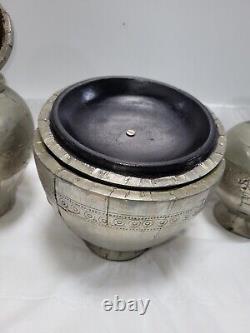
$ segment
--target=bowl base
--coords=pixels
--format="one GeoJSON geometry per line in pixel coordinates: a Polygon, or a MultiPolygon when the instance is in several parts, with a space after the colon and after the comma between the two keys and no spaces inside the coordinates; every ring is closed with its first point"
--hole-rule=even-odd
{"type": "Polygon", "coordinates": [[[220,224],[226,229],[231,232],[243,237],[248,238],[250,238],[250,216],[242,213],[241,212],[233,211],[229,210],[227,206],[226,206],[221,202],[220,202],[215,206],[214,213],[216,218],[219,224],[220,224]]]}
{"type": "Polygon", "coordinates": [[[107,249],[102,248],[85,241],[86,244],[91,251],[100,257],[111,261],[126,261],[131,260],[139,256],[144,253],[147,249],[138,251],[115,251],[107,249]]]}

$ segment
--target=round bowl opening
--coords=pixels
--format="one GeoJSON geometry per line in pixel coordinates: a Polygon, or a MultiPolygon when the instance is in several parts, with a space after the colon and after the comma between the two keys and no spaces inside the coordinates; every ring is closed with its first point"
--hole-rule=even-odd
{"type": "Polygon", "coordinates": [[[205,106],[188,94],[171,86],[151,80],[129,77],[104,77],[78,83],[68,88],[61,93],[53,105],[50,117],[50,125],[53,132],[60,145],[79,160],[100,168],[119,173],[139,177],[155,177],[179,174],[191,169],[206,159],[214,149],[218,137],[217,128],[213,118],[205,106]]]}

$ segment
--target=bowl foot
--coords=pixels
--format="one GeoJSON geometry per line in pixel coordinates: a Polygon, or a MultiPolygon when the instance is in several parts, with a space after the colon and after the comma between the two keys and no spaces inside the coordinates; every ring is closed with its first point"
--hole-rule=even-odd
{"type": "Polygon", "coordinates": [[[133,251],[115,251],[107,249],[102,248],[92,244],[88,242],[85,242],[89,249],[94,253],[100,257],[108,260],[115,261],[127,261],[135,258],[139,256],[145,252],[147,250],[133,251]]]}
{"type": "Polygon", "coordinates": [[[219,224],[220,224],[227,230],[243,237],[250,238],[250,216],[247,215],[240,212],[232,211],[229,210],[227,206],[226,206],[221,202],[220,202],[215,206],[214,213],[216,218],[219,224]]]}

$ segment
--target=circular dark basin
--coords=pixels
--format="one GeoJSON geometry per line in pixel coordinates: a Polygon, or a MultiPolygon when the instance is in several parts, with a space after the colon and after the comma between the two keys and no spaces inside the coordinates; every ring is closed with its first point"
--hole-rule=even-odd
{"type": "Polygon", "coordinates": [[[187,93],[162,83],[145,79],[129,77],[104,77],[81,82],[69,87],[60,94],[53,106],[50,117],[50,126],[57,140],[63,148],[82,161],[101,168],[130,176],[143,177],[158,177],[178,174],[189,170],[206,159],[214,149],[218,136],[216,124],[207,108],[187,93]]]}

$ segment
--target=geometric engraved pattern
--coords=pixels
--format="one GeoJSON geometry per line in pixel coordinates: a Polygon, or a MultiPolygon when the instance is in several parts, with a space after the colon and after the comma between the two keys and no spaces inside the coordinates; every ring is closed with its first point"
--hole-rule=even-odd
{"type": "Polygon", "coordinates": [[[104,227],[126,230],[131,230],[144,232],[151,231],[156,231],[179,224],[185,224],[190,218],[198,213],[203,207],[205,203],[205,200],[202,200],[198,206],[191,209],[176,212],[171,214],[171,209],[169,214],[164,216],[135,216],[123,214],[119,214],[105,211],[94,208],[89,207],[83,204],[77,202],[61,194],[57,194],[57,202],[58,206],[62,208],[66,212],[83,218],[85,222],[90,223],[94,223],[104,227]]]}

